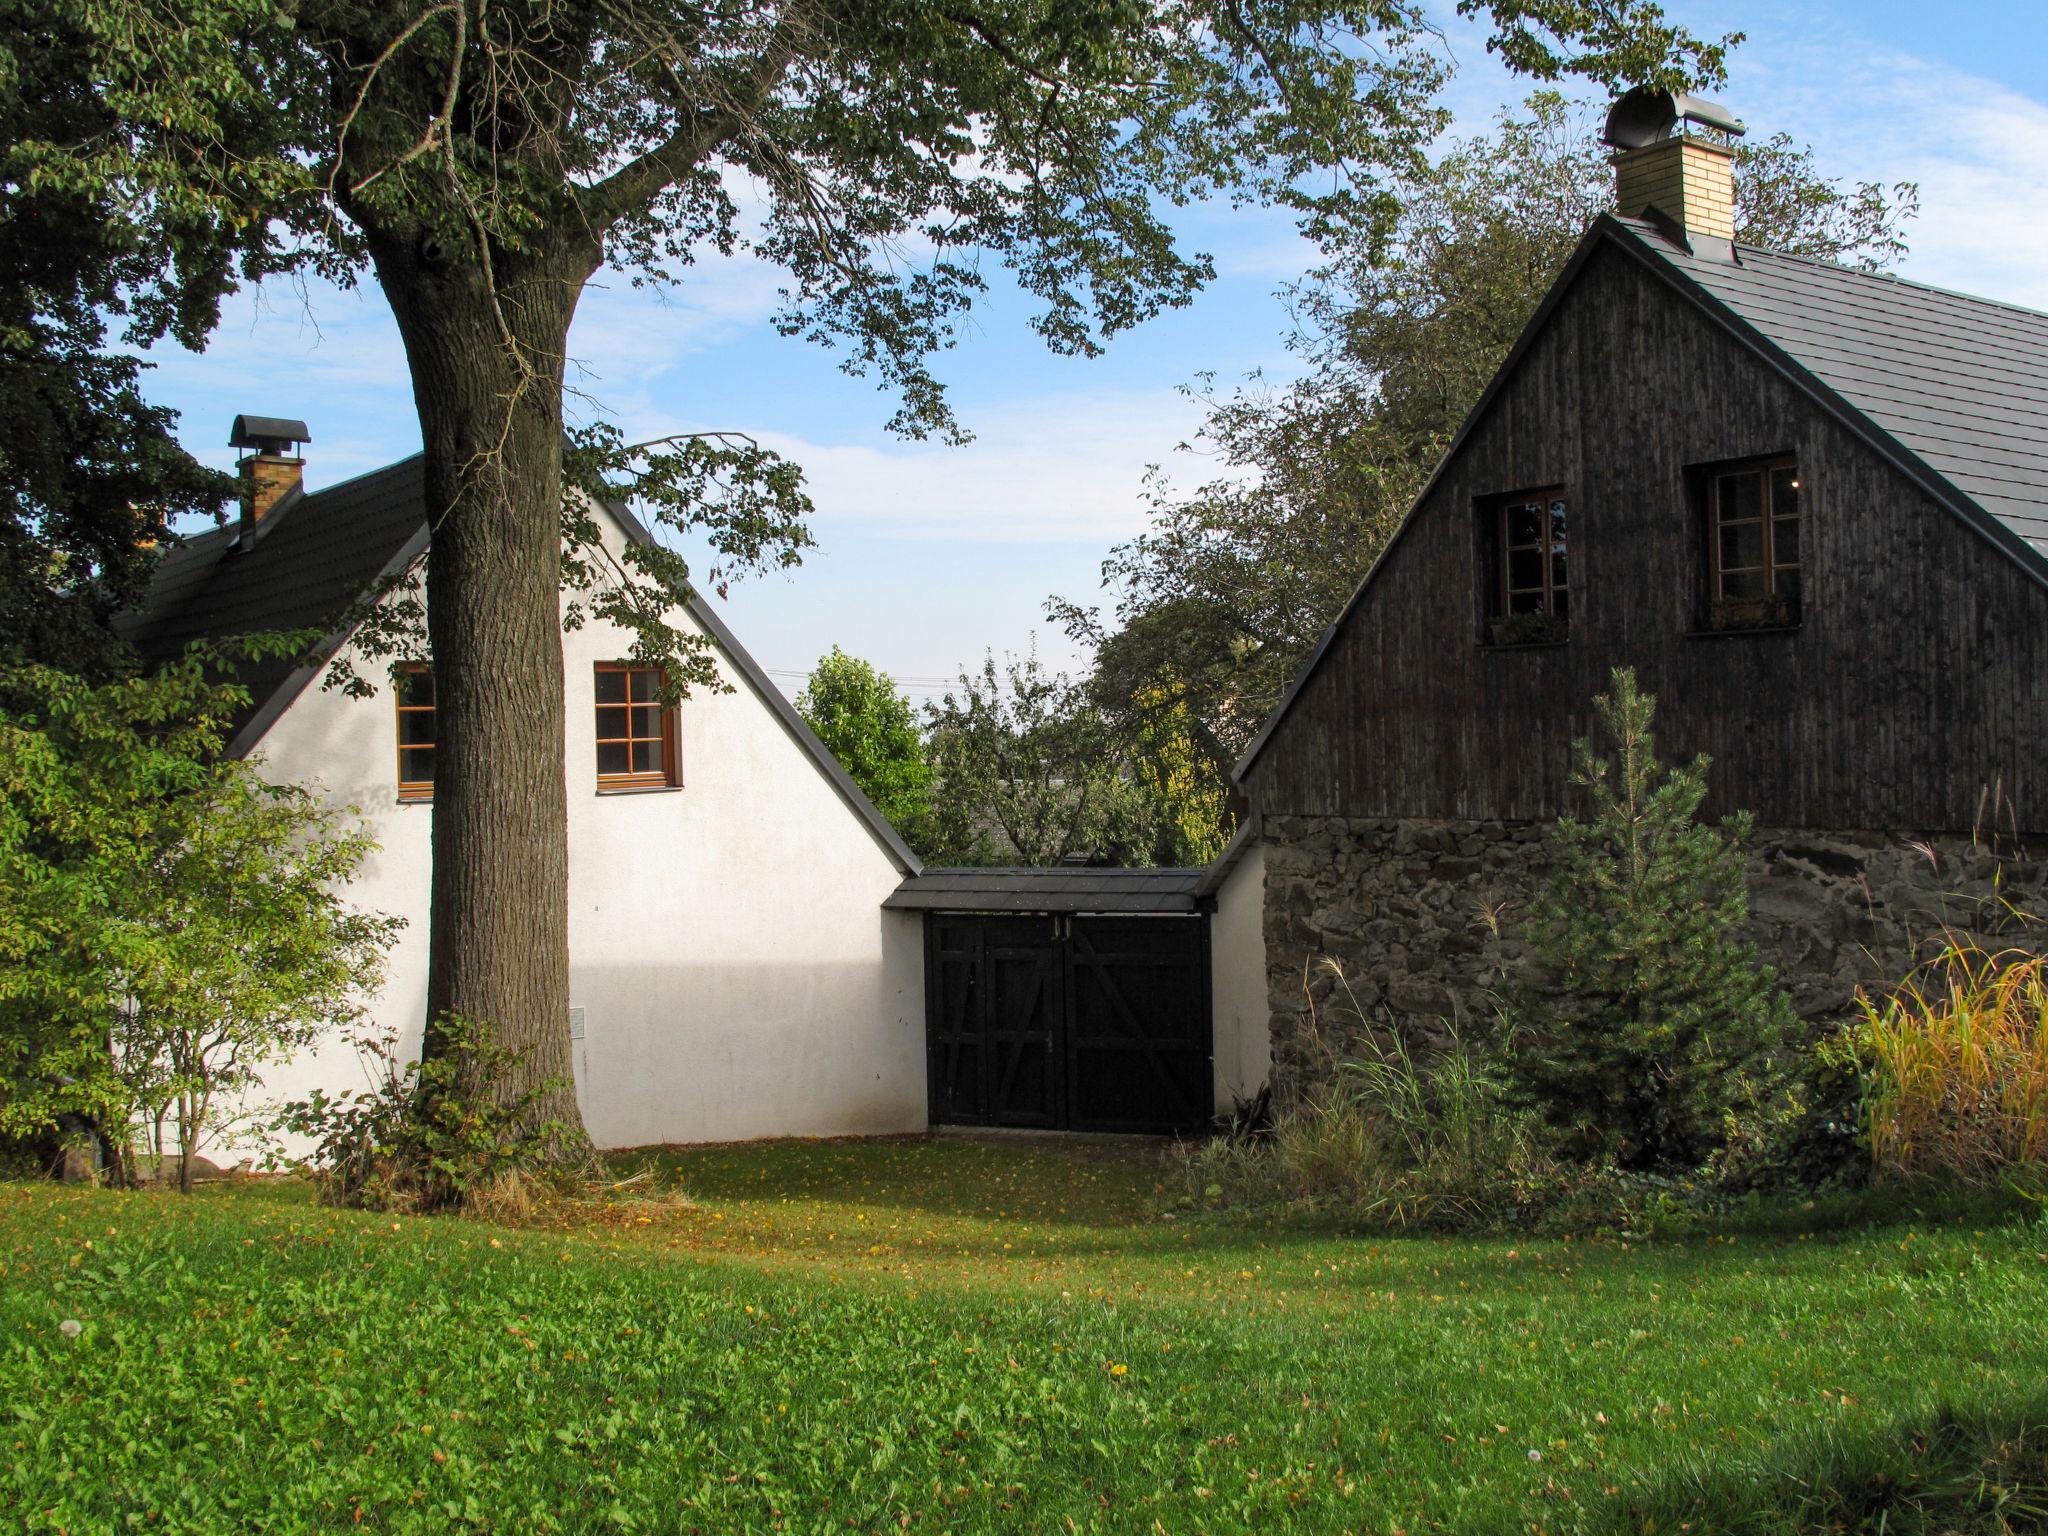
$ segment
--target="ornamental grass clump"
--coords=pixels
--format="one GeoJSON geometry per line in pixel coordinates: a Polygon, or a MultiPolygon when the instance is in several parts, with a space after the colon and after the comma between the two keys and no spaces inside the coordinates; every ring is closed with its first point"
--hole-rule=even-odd
{"type": "Polygon", "coordinates": [[[1947,947],[1879,1001],[1863,995],[1859,1015],[1841,1043],[1862,1076],[1862,1119],[1876,1170],[1890,1175],[1938,1177],[1975,1185],[1996,1184],[2048,1164],[2048,963],[2048,957],[2018,949],[1990,951],[1968,936],[1951,935],[1947,947]]]}
{"type": "Polygon", "coordinates": [[[1252,1136],[1220,1137],[1191,1154],[1188,1172],[1209,1202],[1245,1205],[1284,1202],[1306,1207],[1349,1225],[1376,1230],[1466,1230],[1504,1223],[1542,1175],[1522,1116],[1506,1106],[1492,1056],[1449,1029],[1445,1039],[1418,1050],[1383,1020],[1369,1019],[1336,961],[1325,959],[1323,965],[1341,996],[1333,1011],[1354,1023],[1341,1044],[1322,1028],[1312,1006],[1306,1043],[1315,1064],[1298,1096],[1276,1111],[1271,1126],[1252,1136]]]}

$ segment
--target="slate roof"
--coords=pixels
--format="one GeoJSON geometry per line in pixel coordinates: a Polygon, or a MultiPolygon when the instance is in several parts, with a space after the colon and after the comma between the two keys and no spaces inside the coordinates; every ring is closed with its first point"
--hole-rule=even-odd
{"type": "Polygon", "coordinates": [[[1040,869],[1012,868],[929,868],[909,878],[882,904],[888,909],[1036,913],[1188,913],[1200,910],[1207,868],[1095,868],[1063,867],[1040,869]]]}
{"type": "Polygon", "coordinates": [[[2048,557],[2048,314],[1820,261],[1738,244],[1735,262],[1694,253],[1647,220],[1612,221],[1804,368],[1961,494],[2048,557]]]}
{"type": "MultiPolygon", "coordinates": [[[[313,493],[293,492],[281,500],[246,540],[238,523],[201,535],[170,549],[160,561],[141,609],[120,619],[119,627],[146,657],[174,656],[193,640],[272,630],[322,630],[328,637],[307,661],[261,663],[242,672],[253,701],[228,748],[236,756],[246,755],[348,637],[344,622],[351,605],[384,578],[407,569],[428,548],[421,455],[313,493]]],[[[709,605],[693,592],[684,606],[721,648],[732,667],[815,764],[902,872],[916,874],[918,859],[709,605]]],[[[648,530],[623,505],[608,509],[635,543],[651,543],[648,530]]]]}

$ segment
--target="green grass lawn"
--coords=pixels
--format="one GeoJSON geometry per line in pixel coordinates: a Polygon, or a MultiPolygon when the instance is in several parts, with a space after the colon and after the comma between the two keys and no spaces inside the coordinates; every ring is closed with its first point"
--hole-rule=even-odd
{"type": "Polygon", "coordinates": [[[1911,1501],[1882,1481],[1901,1474],[1979,1511],[1972,1529],[2040,1529],[2011,1477],[2048,1480],[2037,1424],[2048,1407],[2048,1231],[2026,1222],[1943,1224],[1901,1209],[1899,1224],[1810,1237],[1741,1235],[1657,1243],[1332,1238],[1161,1213],[1163,1171],[1155,1149],[934,1141],[778,1144],[670,1155],[693,1207],[623,1204],[565,1232],[323,1211],[294,1184],[210,1186],[193,1198],[0,1185],[0,1527],[8,1530],[897,1532],[1612,1531],[1913,1527],[1911,1501]]]}

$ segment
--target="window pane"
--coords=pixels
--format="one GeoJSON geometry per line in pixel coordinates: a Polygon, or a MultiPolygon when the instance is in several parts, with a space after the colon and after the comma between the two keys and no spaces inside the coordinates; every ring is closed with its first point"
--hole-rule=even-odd
{"type": "Polygon", "coordinates": [[[1560,499],[1549,503],[1549,514],[1550,536],[1556,547],[1561,549],[1566,536],[1566,503],[1560,499]]]}
{"type": "Polygon", "coordinates": [[[621,670],[600,668],[595,675],[596,700],[600,703],[623,703],[626,699],[626,674],[621,670]]]}
{"type": "Polygon", "coordinates": [[[1511,546],[1538,543],[1542,537],[1542,509],[1535,503],[1513,504],[1506,509],[1506,543],[1511,546]]]}
{"type": "Polygon", "coordinates": [[[623,742],[599,743],[597,750],[597,765],[599,774],[606,776],[625,774],[631,771],[631,755],[629,745],[623,742]]]}
{"type": "Polygon", "coordinates": [[[1735,524],[1724,524],[1720,531],[1721,537],[1720,560],[1724,573],[1760,567],[1762,563],[1762,547],[1763,539],[1761,522],[1735,524]]]}
{"type": "Polygon", "coordinates": [[[1558,590],[1553,595],[1552,607],[1551,611],[1554,617],[1561,620],[1568,617],[1569,609],[1569,594],[1563,590],[1558,590]]]}
{"type": "Polygon", "coordinates": [[[400,749],[400,778],[403,783],[431,783],[433,779],[434,755],[431,749],[414,748],[400,749]]]}
{"type": "Polygon", "coordinates": [[[1758,470],[1719,477],[1718,484],[1719,514],[1723,521],[1759,517],[1761,512],[1762,474],[1758,470]]]}
{"type": "Polygon", "coordinates": [[[1511,592],[1533,589],[1540,591],[1543,584],[1544,554],[1540,549],[1512,550],[1507,557],[1508,586],[1511,592]]]}
{"type": "Polygon", "coordinates": [[[1566,557],[1561,549],[1551,557],[1551,577],[1553,586],[1561,591],[1567,584],[1567,574],[1566,557]]]}
{"type": "Polygon", "coordinates": [[[1773,514],[1780,517],[1794,516],[1799,512],[1800,490],[1797,466],[1784,466],[1771,471],[1771,500],[1773,514]]]}
{"type": "Polygon", "coordinates": [[[657,741],[643,741],[632,744],[633,771],[637,773],[657,773],[661,771],[662,763],[661,743],[657,741]]]}
{"type": "Polygon", "coordinates": [[[1801,595],[1801,583],[1800,572],[1796,569],[1779,569],[1775,575],[1775,589],[1778,595],[1789,599],[1795,606],[1799,603],[1801,595]]]}
{"type": "Polygon", "coordinates": [[[1539,613],[1544,611],[1542,591],[1513,593],[1509,594],[1507,607],[1510,614],[1531,613],[1539,613]]]}
{"type": "Polygon", "coordinates": [[[1800,527],[1798,518],[1779,517],[1774,524],[1774,544],[1773,553],[1774,563],[1782,567],[1799,565],[1800,561],[1800,527]]]}
{"type": "Polygon", "coordinates": [[[401,743],[409,745],[432,744],[435,738],[435,718],[432,710],[420,709],[405,709],[398,713],[399,739],[401,743]]]}
{"type": "Polygon", "coordinates": [[[659,690],[659,674],[656,669],[640,668],[632,671],[630,675],[631,687],[631,698],[635,701],[649,701],[657,698],[659,690]]]}
{"type": "Polygon", "coordinates": [[[429,669],[408,667],[400,673],[398,681],[399,703],[405,706],[432,707],[434,700],[433,675],[429,669]]]}
{"type": "Polygon", "coordinates": [[[632,708],[632,735],[638,739],[658,738],[661,734],[660,710],[658,706],[647,706],[637,705],[632,708]]]}
{"type": "Polygon", "coordinates": [[[624,706],[613,706],[599,705],[595,711],[595,736],[600,739],[624,739],[628,732],[628,709],[624,706]]]}
{"type": "Polygon", "coordinates": [[[1765,593],[1765,573],[1759,569],[1739,572],[1723,571],[1722,594],[1725,598],[1738,600],[1762,597],[1765,593]]]}

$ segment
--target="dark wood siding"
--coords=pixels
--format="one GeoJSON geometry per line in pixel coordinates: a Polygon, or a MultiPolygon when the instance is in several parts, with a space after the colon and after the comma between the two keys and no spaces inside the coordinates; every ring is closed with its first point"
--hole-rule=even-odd
{"type": "Polygon", "coordinates": [[[1597,250],[1408,526],[1247,776],[1253,802],[1266,814],[1544,819],[1568,809],[1569,751],[1612,667],[1629,664],[1659,697],[1659,742],[1664,756],[1712,755],[1709,811],[1750,810],[1766,827],[1969,829],[1986,786],[2001,782],[2024,830],[2048,829],[2048,803],[2036,761],[2048,736],[2048,592],[1673,290],[1612,246],[1597,250]],[[1784,452],[1797,454],[1803,486],[1803,624],[1791,632],[1701,635],[1703,544],[1692,471],[1702,465],[1784,452]],[[1555,484],[1570,502],[1571,639],[1559,646],[1510,649],[1482,646],[1478,506],[1493,495],[1555,484]]]}

